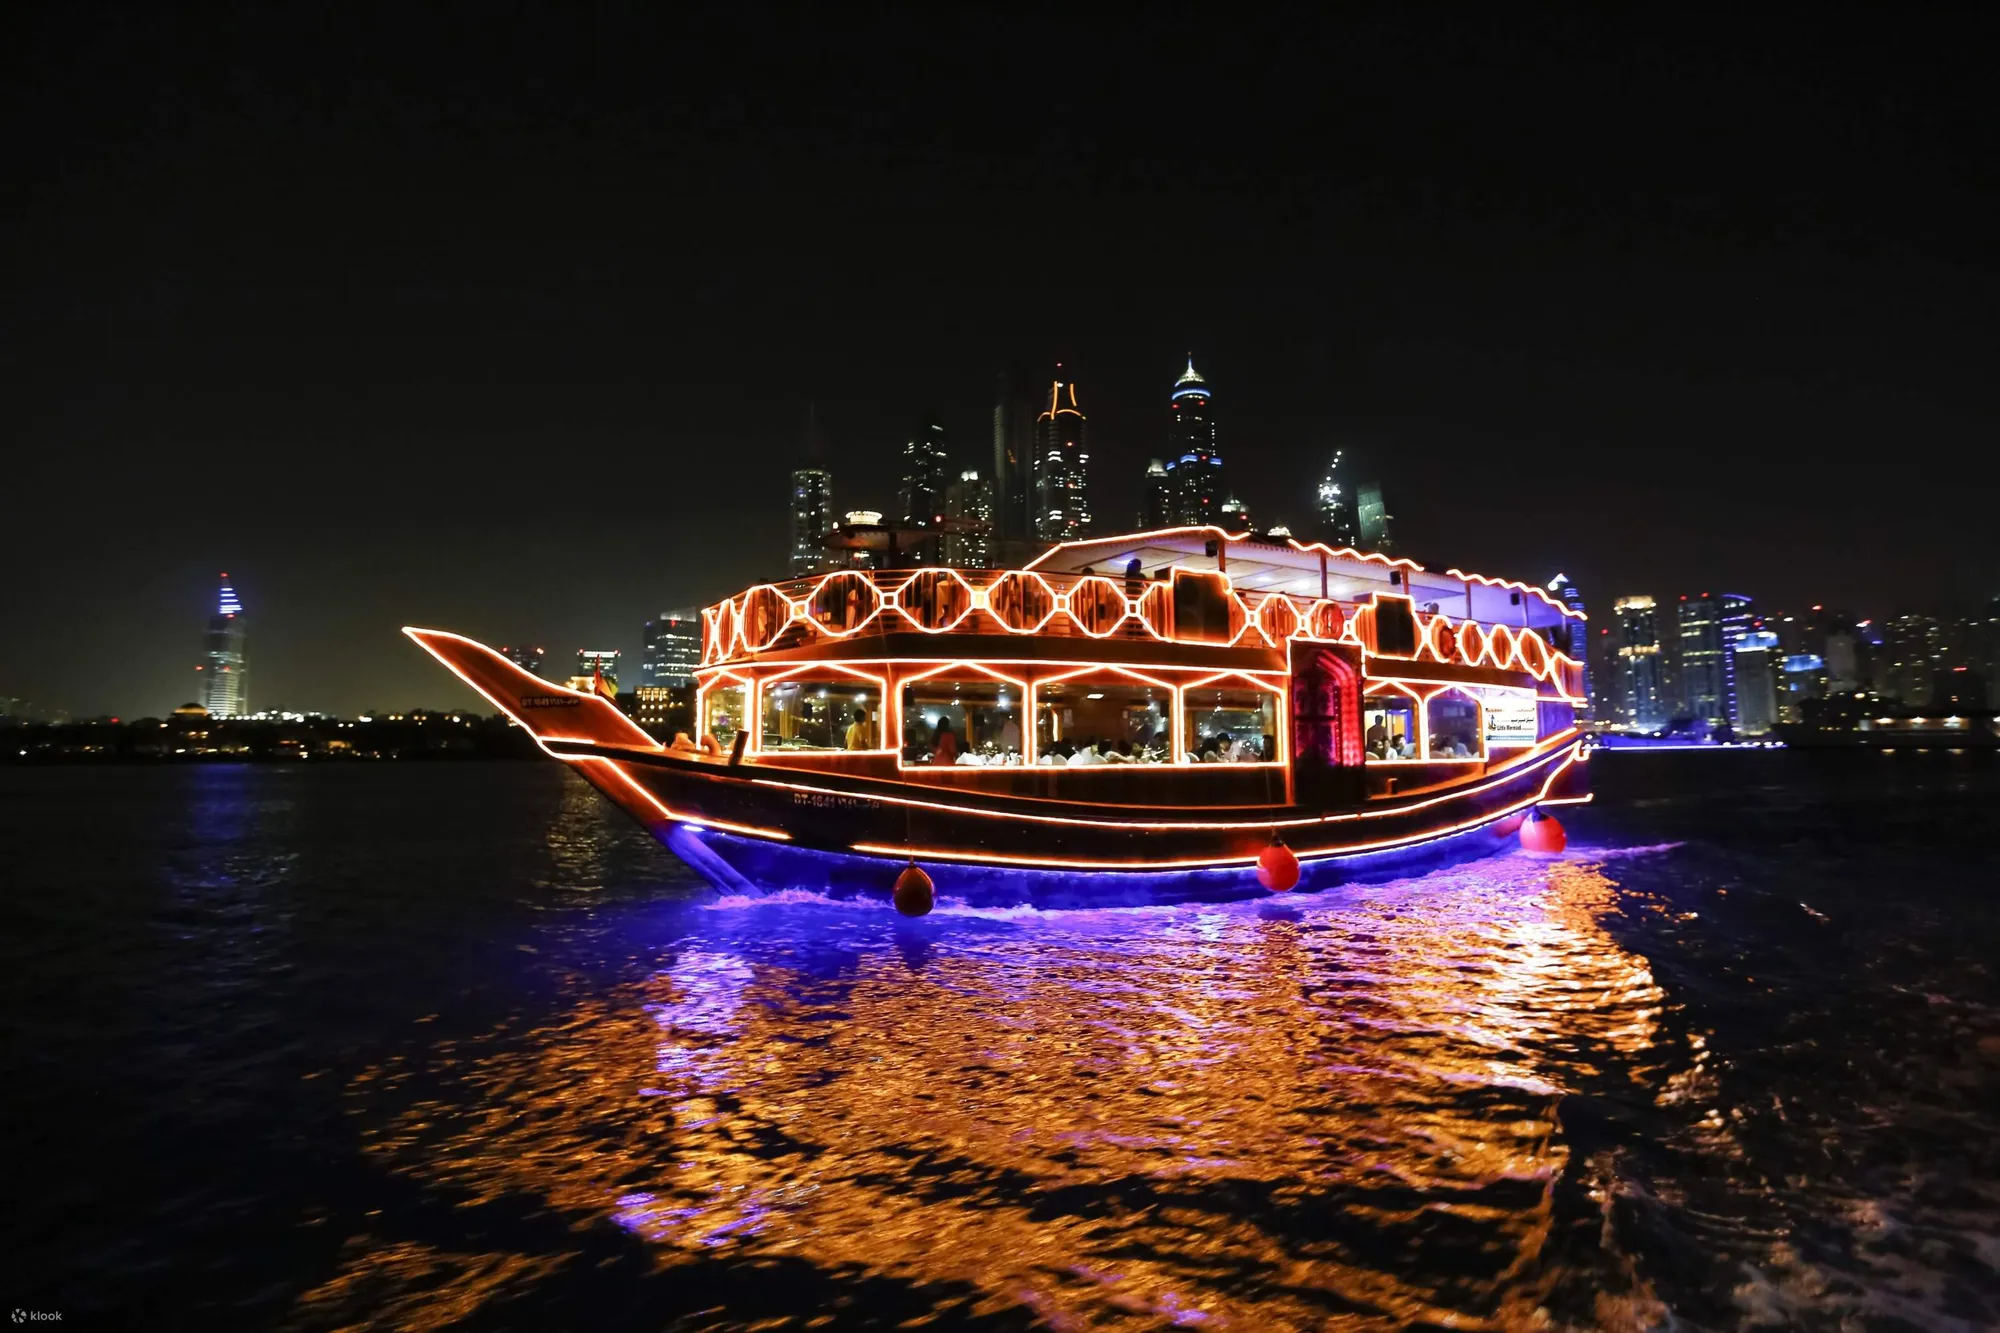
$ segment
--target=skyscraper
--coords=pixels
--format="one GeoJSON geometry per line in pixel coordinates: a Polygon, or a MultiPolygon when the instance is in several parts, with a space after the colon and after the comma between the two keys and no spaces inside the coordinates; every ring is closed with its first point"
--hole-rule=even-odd
{"type": "Polygon", "coordinates": [[[1240,532],[1253,530],[1253,525],[1247,506],[1232,493],[1223,502],[1220,508],[1220,525],[1233,531],[1240,532]]]}
{"type": "Polygon", "coordinates": [[[992,480],[996,544],[1032,542],[1038,530],[1033,515],[1037,499],[1034,458],[1036,407],[1024,376],[1015,371],[998,375],[993,416],[993,445],[992,480]]]}
{"type": "Polygon", "coordinates": [[[531,674],[540,675],[546,651],[542,646],[503,646],[500,650],[501,654],[516,665],[531,674]]]}
{"type": "Polygon", "coordinates": [[[832,477],[824,462],[824,443],[817,423],[816,406],[809,406],[805,443],[805,457],[791,475],[790,518],[790,569],[793,577],[805,577],[834,567],[838,562],[824,545],[824,539],[834,526],[833,491],[832,477]]]}
{"type": "MultiPolygon", "coordinates": [[[[1591,720],[1595,715],[1595,694],[1592,688],[1589,648],[1588,621],[1583,619],[1571,619],[1561,628],[1562,641],[1558,646],[1581,665],[1582,692],[1586,701],[1576,714],[1579,720],[1591,720]]],[[[1579,590],[1564,574],[1559,573],[1548,583],[1548,590],[1559,598],[1566,608],[1580,616],[1585,615],[1585,606],[1579,590]]]]}
{"type": "Polygon", "coordinates": [[[1169,461],[1174,491],[1173,522],[1183,525],[1207,525],[1220,523],[1224,492],[1221,460],[1217,452],[1212,393],[1194,367],[1190,353],[1184,374],[1175,381],[1171,395],[1168,437],[1169,461]]]}
{"type": "Polygon", "coordinates": [[[931,529],[944,514],[944,494],[947,483],[945,429],[933,419],[906,442],[901,450],[901,477],[898,496],[902,522],[907,529],[931,529]]]}
{"type": "Polygon", "coordinates": [[[1355,547],[1357,538],[1353,498],[1348,492],[1348,481],[1342,469],[1344,452],[1336,447],[1317,490],[1315,504],[1318,517],[1318,539],[1334,547],[1355,547]]]}
{"type": "Polygon", "coordinates": [[[993,566],[995,509],[993,483],[974,469],[966,469],[945,488],[944,513],[948,523],[942,542],[944,565],[960,568],[989,568],[993,566]]]}
{"type": "Polygon", "coordinates": [[[1394,544],[1391,529],[1392,517],[1388,511],[1381,484],[1375,481],[1361,483],[1356,492],[1356,525],[1357,545],[1364,550],[1385,553],[1393,552],[1394,544]]]}
{"type": "Polygon", "coordinates": [[[1704,594],[1682,597],[1678,605],[1679,654],[1682,686],[1682,713],[1718,726],[1740,729],[1734,650],[1736,639],[1750,628],[1750,597],[1738,594],[1704,594]]]}
{"type": "Polygon", "coordinates": [[[1141,530],[1152,530],[1166,527],[1174,522],[1174,494],[1171,474],[1160,459],[1149,460],[1143,484],[1141,508],[1138,519],[1141,530]]]}
{"type": "Polygon", "coordinates": [[[211,716],[221,718],[246,716],[250,713],[245,652],[245,625],[240,601],[224,571],[221,581],[217,613],[208,621],[203,662],[196,669],[203,674],[199,690],[200,701],[211,716]]]}
{"type": "Polygon", "coordinates": [[[1036,535],[1043,541],[1056,542],[1074,540],[1089,534],[1091,515],[1087,495],[1087,420],[1077,403],[1074,383],[1056,380],[1051,383],[1047,404],[1036,421],[1036,535]]]}
{"type": "Polygon", "coordinates": [[[1656,731],[1669,720],[1670,710],[1666,701],[1664,657],[1659,633],[1656,600],[1649,596],[1629,596],[1618,599],[1613,606],[1617,625],[1617,672],[1616,720],[1623,726],[1645,731],[1656,731]]]}
{"type": "Polygon", "coordinates": [[[1894,615],[1881,624],[1886,660],[1876,682],[1878,689],[1910,707],[1924,707],[1930,702],[1934,676],[1945,667],[1949,656],[1947,626],[1932,614],[1905,614],[1894,615]]]}
{"type": "Polygon", "coordinates": [[[1770,732],[1777,720],[1778,706],[1777,686],[1782,657],[1778,635],[1770,630],[1748,629],[1737,636],[1731,648],[1737,703],[1734,727],[1743,736],[1761,736],[1770,732]]]}
{"type": "Polygon", "coordinates": [[[570,685],[575,688],[588,689],[593,687],[597,678],[601,676],[605,686],[615,695],[618,682],[618,659],[621,655],[619,650],[613,649],[596,650],[580,649],[577,653],[577,674],[571,678],[570,685]]]}
{"type": "Polygon", "coordinates": [[[690,608],[666,611],[644,623],[640,683],[642,687],[688,686],[693,683],[692,671],[701,664],[701,626],[699,612],[690,608]]]}
{"type": "Polygon", "coordinates": [[[829,471],[819,466],[809,465],[795,469],[791,475],[791,572],[793,577],[806,577],[831,567],[830,553],[824,547],[824,538],[833,526],[832,478],[829,471]]]}

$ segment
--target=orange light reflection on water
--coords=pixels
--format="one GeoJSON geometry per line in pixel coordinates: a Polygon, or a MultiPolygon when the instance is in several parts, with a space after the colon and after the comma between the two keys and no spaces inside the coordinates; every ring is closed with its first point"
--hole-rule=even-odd
{"type": "MultiPolygon", "coordinates": [[[[1690,1090],[1698,1076],[1684,1044],[1659,1039],[1662,995],[1647,966],[1603,929],[1613,885],[1590,863],[1505,858],[1396,885],[1303,899],[1295,920],[1261,915],[1256,905],[949,919],[903,928],[877,909],[829,906],[689,910],[691,933],[645,982],[589,992],[529,1033],[499,1029],[428,1060],[448,1074],[414,1103],[391,1094],[412,1072],[392,1061],[356,1080],[350,1103],[375,1162],[466,1207],[524,1197],[578,1234],[611,1221],[645,1247],[655,1270],[712,1259],[799,1260],[842,1280],[873,1277],[941,1292],[937,1314],[1029,1314],[1053,1328],[1390,1328],[1421,1320],[1462,1328],[1542,1328],[1552,1282],[1552,1188],[1570,1156],[1554,1110],[1564,1091],[1609,1079],[1690,1090]]],[[[340,1276],[304,1299],[331,1312],[361,1290],[397,1289],[403,1321],[455,1319],[547,1271],[547,1254],[441,1257],[359,1237],[340,1276]]],[[[1599,1318],[1639,1325],[1658,1309],[1636,1288],[1602,1298],[1599,1318]]]]}

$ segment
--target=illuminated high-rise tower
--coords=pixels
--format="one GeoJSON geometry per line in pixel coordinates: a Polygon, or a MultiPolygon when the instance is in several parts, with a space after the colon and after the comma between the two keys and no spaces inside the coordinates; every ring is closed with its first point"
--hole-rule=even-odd
{"type": "Polygon", "coordinates": [[[1625,727],[1645,731],[1655,731],[1668,721],[1672,712],[1667,696],[1666,665],[1662,647],[1656,601],[1651,596],[1627,596],[1615,602],[1618,676],[1615,709],[1617,721],[1625,727]]]}
{"type": "Polygon", "coordinates": [[[1211,390],[1194,368],[1190,354],[1184,374],[1175,381],[1171,396],[1168,440],[1169,464],[1174,484],[1173,521],[1185,525],[1206,525],[1221,522],[1221,506],[1225,497],[1221,460],[1217,451],[1211,390]]]}
{"type": "Polygon", "coordinates": [[[1139,523],[1142,530],[1153,530],[1168,527],[1174,522],[1174,493],[1171,473],[1159,459],[1149,460],[1143,485],[1139,523]]]}
{"type": "Polygon", "coordinates": [[[925,529],[933,527],[944,514],[944,493],[947,485],[945,429],[933,419],[906,441],[901,452],[901,478],[899,492],[902,521],[906,528],[925,529]]]}
{"type": "Polygon", "coordinates": [[[1393,519],[1388,509],[1381,484],[1372,480],[1357,487],[1355,508],[1357,545],[1364,550],[1387,554],[1395,550],[1391,529],[1393,519]]]}
{"type": "MultiPolygon", "coordinates": [[[[1581,683],[1584,702],[1576,714],[1580,721],[1594,718],[1595,697],[1592,687],[1589,653],[1588,622],[1583,619],[1571,619],[1559,631],[1561,637],[1557,647],[1578,662],[1581,669],[1581,683]]],[[[1547,585],[1550,592],[1559,598],[1566,608],[1582,616],[1586,610],[1580,591],[1564,574],[1559,573],[1547,585]]]]}
{"type": "Polygon", "coordinates": [[[1334,547],[1353,548],[1357,540],[1354,499],[1350,493],[1351,485],[1342,468],[1344,452],[1336,448],[1318,487],[1315,500],[1319,528],[1318,539],[1334,547]]]}
{"type": "Polygon", "coordinates": [[[1074,382],[1052,381],[1045,407],[1036,421],[1035,467],[1037,500],[1034,514],[1037,538],[1051,542],[1076,540],[1089,534],[1091,519],[1087,488],[1087,419],[1078,406],[1074,382]]]}
{"type": "Polygon", "coordinates": [[[833,526],[832,480],[830,471],[817,466],[805,466],[794,470],[792,474],[790,565],[793,577],[805,577],[822,571],[830,566],[829,554],[824,547],[824,538],[833,526]]]}
{"type": "Polygon", "coordinates": [[[641,685],[649,687],[684,687],[693,684],[692,671],[701,664],[701,619],[698,610],[688,608],[661,612],[658,617],[645,621],[643,629],[643,652],[640,671],[641,685]]]}
{"type": "Polygon", "coordinates": [[[809,408],[806,438],[806,458],[791,474],[790,523],[790,564],[792,577],[804,577],[832,568],[835,562],[823,541],[834,525],[831,472],[823,464],[823,449],[814,409],[809,408]]]}
{"type": "Polygon", "coordinates": [[[995,520],[994,485],[975,468],[960,471],[958,479],[945,487],[944,516],[951,521],[941,543],[943,563],[953,567],[978,569],[992,567],[995,542],[993,531],[995,520]]]}
{"type": "Polygon", "coordinates": [[[209,620],[203,662],[196,668],[203,676],[199,692],[201,702],[212,717],[240,717],[249,713],[245,648],[245,625],[241,603],[225,572],[221,576],[218,612],[209,620]]]}
{"type": "Polygon", "coordinates": [[[1717,726],[1740,727],[1740,703],[1737,689],[1734,650],[1738,637],[1750,629],[1751,598],[1741,594],[1705,592],[1696,597],[1683,596],[1678,604],[1678,635],[1682,685],[1682,711],[1717,726]]]}

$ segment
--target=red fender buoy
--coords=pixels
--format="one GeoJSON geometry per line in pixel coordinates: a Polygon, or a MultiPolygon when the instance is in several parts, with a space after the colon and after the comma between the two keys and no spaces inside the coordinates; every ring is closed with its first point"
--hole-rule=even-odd
{"type": "Polygon", "coordinates": [[[1566,833],[1558,820],[1543,813],[1537,808],[1529,813],[1520,830],[1521,847],[1531,852],[1551,854],[1562,852],[1566,845],[1566,833]]]}
{"type": "Polygon", "coordinates": [[[893,901],[897,910],[905,916],[918,917],[929,913],[934,905],[934,887],[931,876],[911,862],[896,880],[893,891],[893,901]]]}
{"type": "Polygon", "coordinates": [[[1274,892],[1285,892],[1296,886],[1300,877],[1300,864],[1297,857],[1281,840],[1275,838],[1259,855],[1256,870],[1257,879],[1267,889],[1274,892]]]}

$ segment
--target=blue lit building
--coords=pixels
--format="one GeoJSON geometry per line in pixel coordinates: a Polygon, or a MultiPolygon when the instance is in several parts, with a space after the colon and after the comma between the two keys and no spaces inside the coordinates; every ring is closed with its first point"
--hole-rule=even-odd
{"type": "Polygon", "coordinates": [[[1712,726],[1741,730],[1740,703],[1736,674],[1735,644],[1751,627],[1751,598],[1741,594],[1705,592],[1697,596],[1682,596],[1678,605],[1678,635],[1682,690],[1682,714],[1707,722],[1712,726]]]}
{"type": "Polygon", "coordinates": [[[1226,495],[1222,473],[1222,462],[1217,451],[1212,393],[1195,369],[1190,354],[1184,374],[1175,381],[1171,395],[1168,439],[1169,457],[1168,466],[1172,483],[1172,521],[1182,525],[1207,525],[1221,522],[1221,507],[1226,495]]]}
{"type": "MultiPolygon", "coordinates": [[[[1579,721],[1593,720],[1596,698],[1592,685],[1589,657],[1588,621],[1580,618],[1569,621],[1557,631],[1565,637],[1558,646],[1581,665],[1581,687],[1586,702],[1576,711],[1579,721]]],[[[1565,607],[1581,618],[1587,613],[1579,589],[1560,572],[1548,583],[1548,590],[1559,598],[1565,607]]]]}
{"type": "Polygon", "coordinates": [[[1736,700],[1734,728],[1743,736],[1761,736],[1769,733],[1777,722],[1779,705],[1778,682],[1782,655],[1778,635],[1770,630],[1750,629],[1739,635],[1732,646],[1736,700]]]}
{"type": "Polygon", "coordinates": [[[211,717],[221,718],[247,716],[250,712],[245,651],[245,625],[242,606],[226,572],[222,574],[217,613],[209,620],[203,662],[195,668],[203,675],[198,692],[200,701],[211,717]]]}

